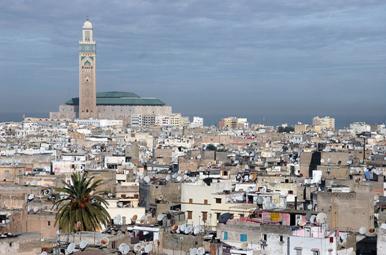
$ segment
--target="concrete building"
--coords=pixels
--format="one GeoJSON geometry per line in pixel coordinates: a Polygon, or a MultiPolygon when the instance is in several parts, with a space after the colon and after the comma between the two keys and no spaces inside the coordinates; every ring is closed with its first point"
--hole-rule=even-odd
{"type": "Polygon", "coordinates": [[[315,132],[321,132],[325,130],[335,130],[335,118],[329,117],[330,116],[321,117],[317,116],[313,118],[313,125],[315,132]]]}

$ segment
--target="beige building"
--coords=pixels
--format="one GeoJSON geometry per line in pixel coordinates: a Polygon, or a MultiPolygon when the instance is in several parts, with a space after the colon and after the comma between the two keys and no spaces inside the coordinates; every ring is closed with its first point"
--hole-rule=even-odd
{"type": "Polygon", "coordinates": [[[318,133],[324,130],[335,130],[335,118],[329,117],[330,116],[321,117],[317,116],[313,118],[313,125],[315,132],[319,132],[318,133]]]}

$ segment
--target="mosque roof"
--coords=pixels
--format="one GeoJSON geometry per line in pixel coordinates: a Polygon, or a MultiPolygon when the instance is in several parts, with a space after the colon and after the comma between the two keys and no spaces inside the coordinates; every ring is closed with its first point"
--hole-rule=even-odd
{"type": "MultiPolygon", "coordinates": [[[[158,98],[145,98],[141,97],[134,93],[130,92],[109,91],[111,92],[96,92],[96,104],[99,105],[138,105],[159,106],[163,106],[166,104],[158,98]]],[[[76,97],[69,100],[64,104],[68,105],[79,105],[79,97],[76,97]]]]}

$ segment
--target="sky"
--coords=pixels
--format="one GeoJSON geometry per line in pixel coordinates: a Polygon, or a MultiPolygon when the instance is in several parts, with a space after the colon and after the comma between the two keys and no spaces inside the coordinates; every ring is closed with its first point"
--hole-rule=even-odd
{"type": "Polygon", "coordinates": [[[332,115],[338,120],[354,121],[361,120],[380,123],[386,119],[386,1],[382,0],[164,0],[132,0],[122,1],[89,0],[56,1],[48,0],[0,0],[0,113],[19,112],[49,112],[58,110],[58,105],[73,97],[78,96],[78,43],[80,39],[82,24],[87,17],[92,21],[97,45],[97,91],[131,91],[146,97],[157,97],[173,107],[174,111],[189,115],[200,115],[212,120],[227,115],[245,116],[256,122],[273,120],[280,121],[310,121],[313,115],[332,115]]]}

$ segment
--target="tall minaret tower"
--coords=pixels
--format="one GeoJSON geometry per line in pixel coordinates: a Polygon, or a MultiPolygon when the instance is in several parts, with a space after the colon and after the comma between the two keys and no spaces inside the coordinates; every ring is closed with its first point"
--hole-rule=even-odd
{"type": "Polygon", "coordinates": [[[80,47],[79,58],[79,119],[97,118],[96,99],[96,43],[93,38],[93,32],[92,23],[88,19],[83,23],[82,34],[82,39],[79,43],[80,47]]]}

